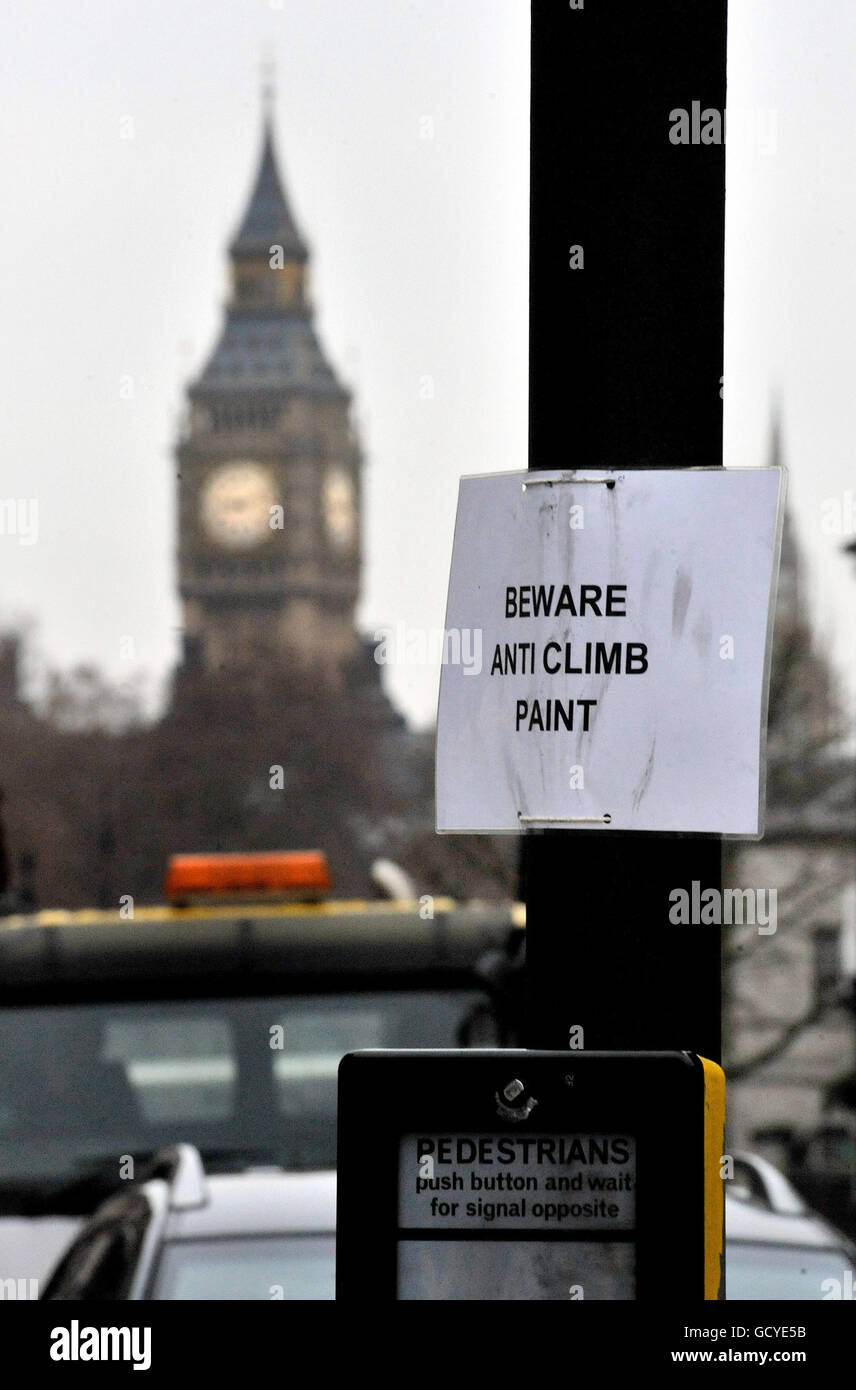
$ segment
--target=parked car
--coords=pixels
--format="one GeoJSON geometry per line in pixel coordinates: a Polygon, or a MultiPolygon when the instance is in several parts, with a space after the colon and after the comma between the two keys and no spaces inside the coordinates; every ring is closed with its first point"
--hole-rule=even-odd
{"type": "Polygon", "coordinates": [[[759,1300],[778,1301],[853,1298],[856,1251],[847,1238],[811,1210],[789,1182],[771,1163],[752,1154],[735,1154],[735,1174],[726,1186],[726,1287],[728,1300],[759,1300]]]}
{"type": "Polygon", "coordinates": [[[84,1226],[56,1268],[41,1297],[48,1301],[174,1300],[326,1300],[335,1297],[335,1173],[288,1173],[274,1169],[247,1169],[241,1173],[206,1175],[198,1151],[185,1144],[155,1160],[156,1175],[107,1200],[84,1226]]]}

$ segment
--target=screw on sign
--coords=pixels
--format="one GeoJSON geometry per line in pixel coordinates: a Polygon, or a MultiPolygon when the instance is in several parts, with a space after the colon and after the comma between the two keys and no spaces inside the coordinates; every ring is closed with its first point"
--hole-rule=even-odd
{"type": "Polygon", "coordinates": [[[502,1096],[496,1094],[497,1113],[504,1118],[516,1123],[527,1118],[538,1103],[533,1097],[529,1097],[518,1105],[513,1105],[523,1093],[525,1089],[523,1082],[514,1077],[503,1089],[502,1096]],[[509,1103],[504,1104],[502,1097],[509,1103]]]}

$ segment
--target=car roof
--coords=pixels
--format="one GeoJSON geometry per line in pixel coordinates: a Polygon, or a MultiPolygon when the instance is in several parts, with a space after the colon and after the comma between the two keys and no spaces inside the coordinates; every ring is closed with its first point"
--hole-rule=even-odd
{"type": "Polygon", "coordinates": [[[744,1242],[847,1250],[847,1240],[820,1218],[811,1214],[792,1214],[772,1211],[755,1201],[727,1196],[725,1204],[725,1229],[727,1242],[744,1242]]]}
{"type": "Polygon", "coordinates": [[[291,1234],[334,1234],[336,1209],[336,1174],[331,1171],[296,1173],[265,1169],[207,1176],[205,1180],[205,1200],[203,1204],[169,1211],[165,1236],[169,1241],[224,1237],[281,1236],[291,1234]]]}

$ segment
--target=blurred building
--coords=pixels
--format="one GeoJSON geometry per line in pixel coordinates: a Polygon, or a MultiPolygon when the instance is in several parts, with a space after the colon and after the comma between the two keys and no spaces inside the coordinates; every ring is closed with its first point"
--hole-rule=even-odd
{"type": "Polygon", "coordinates": [[[279,168],[269,105],[265,115],[260,160],[248,204],[229,248],[231,287],[221,334],[199,378],[189,387],[186,425],[178,447],[178,571],[184,614],[184,661],[211,671],[258,671],[268,665],[295,666],[323,681],[341,684],[344,673],[365,655],[355,625],[361,562],[361,453],[350,419],[351,399],[326,357],[315,330],[309,288],[309,250],[293,216],[279,168]]]}
{"type": "MultiPolygon", "coordinates": [[[[852,1210],[856,1214],[856,1114],[846,1101],[848,1081],[856,1072],[856,1021],[852,1005],[852,986],[856,963],[856,766],[829,668],[812,635],[804,599],[800,555],[791,524],[785,526],[772,655],[766,827],[763,841],[726,844],[726,886],[776,891],[776,931],[763,934],[752,924],[727,929],[726,1019],[729,1144],[760,1149],[799,1178],[819,1166],[829,1180],[837,1166],[845,1190],[852,1186],[852,1210]]],[[[773,461],[779,459],[778,429],[774,430],[773,461]]],[[[823,1205],[823,1194],[810,1194],[823,1205]]]]}
{"type": "Polygon", "coordinates": [[[276,152],[270,99],[267,95],[258,167],[246,207],[229,247],[230,291],[221,333],[199,377],[190,385],[184,427],[178,445],[178,577],[183,609],[183,674],[195,670],[263,683],[266,675],[294,671],[323,688],[360,696],[364,717],[391,729],[404,727],[384,696],[372,645],[358,634],[355,618],[362,562],[362,455],[351,417],[351,396],[328,360],[316,334],[309,285],[309,249],[293,215],[276,152]]]}

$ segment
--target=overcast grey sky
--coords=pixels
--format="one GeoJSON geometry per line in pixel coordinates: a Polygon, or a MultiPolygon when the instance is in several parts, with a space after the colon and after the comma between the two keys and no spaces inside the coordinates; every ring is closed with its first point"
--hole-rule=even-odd
{"type": "MultiPolygon", "coordinates": [[[[32,618],[37,666],[93,661],[116,678],[143,667],[156,688],[177,657],[180,611],[175,593],[173,445],[184,383],[198,371],[217,334],[225,286],[225,245],[248,194],[259,146],[259,61],[266,43],[277,57],[277,137],[294,208],[313,249],[314,299],[327,352],[355,393],[366,456],[366,564],[360,622],[368,633],[389,622],[426,629],[442,627],[458,475],[526,466],[528,187],[528,6],[524,0],[147,0],[76,0],[49,10],[7,3],[0,17],[1,96],[5,216],[2,223],[2,496],[39,499],[39,539],[31,546],[0,536],[0,624],[32,618]],[[134,638],[134,658],[121,656],[127,636],[134,638]]],[[[771,400],[780,393],[795,526],[808,558],[811,607],[852,692],[856,690],[855,573],[839,553],[844,536],[824,533],[825,501],[836,498],[856,527],[856,473],[852,462],[856,236],[856,7],[848,0],[731,0],[729,108],[746,114],[742,138],[729,143],[725,418],[727,464],[753,466],[766,460],[771,400]]],[[[433,720],[438,672],[430,667],[399,666],[389,671],[390,692],[420,725],[433,720]]]]}

